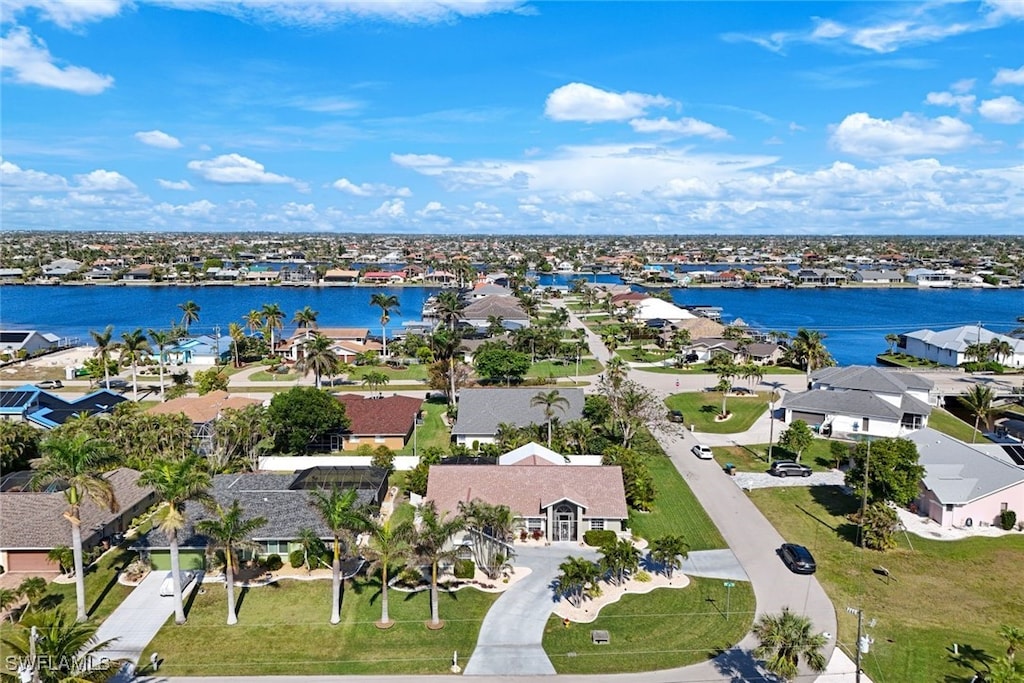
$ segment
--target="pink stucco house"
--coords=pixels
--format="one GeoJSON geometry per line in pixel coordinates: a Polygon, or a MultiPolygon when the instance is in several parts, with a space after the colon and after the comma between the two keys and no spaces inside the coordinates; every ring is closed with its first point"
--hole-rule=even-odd
{"type": "Polygon", "coordinates": [[[1001,448],[997,446],[974,447],[930,428],[924,428],[906,437],[917,445],[920,464],[925,467],[926,473],[920,484],[918,506],[921,512],[944,527],[984,526],[997,523],[1003,509],[1015,510],[1019,518],[1024,518],[1024,467],[1017,466],[1009,457],[1001,457],[1001,448]]]}

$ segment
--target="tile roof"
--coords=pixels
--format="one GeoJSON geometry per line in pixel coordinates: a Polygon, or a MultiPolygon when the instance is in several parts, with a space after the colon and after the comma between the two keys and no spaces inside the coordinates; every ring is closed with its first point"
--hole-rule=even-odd
{"type": "MultiPolygon", "coordinates": [[[[68,506],[62,491],[52,493],[38,492],[0,492],[0,549],[51,549],[58,546],[71,544],[70,525],[63,515],[68,506]]],[[[137,482],[142,473],[128,468],[119,468],[104,475],[114,488],[115,497],[122,510],[130,509],[152,495],[151,487],[138,487],[137,482]]],[[[99,540],[95,535],[120,516],[120,512],[111,512],[96,505],[91,499],[87,498],[81,507],[82,535],[84,545],[90,545],[99,540]]]]}
{"type": "Polygon", "coordinates": [[[435,465],[430,467],[426,500],[435,502],[440,512],[457,512],[459,503],[479,499],[487,503],[507,505],[518,516],[539,516],[546,507],[560,500],[569,499],[583,506],[585,517],[626,518],[628,514],[620,466],[543,466],[518,465],[435,465]]]}
{"type": "Polygon", "coordinates": [[[405,436],[413,427],[413,423],[423,403],[422,399],[412,397],[396,395],[379,398],[368,398],[359,394],[343,394],[335,397],[345,406],[346,414],[351,422],[348,432],[357,436],[405,436]]]}
{"type": "Polygon", "coordinates": [[[251,405],[262,404],[261,400],[237,396],[233,397],[229,396],[228,392],[221,390],[216,390],[199,397],[179,397],[151,407],[147,412],[151,414],[162,415],[171,415],[180,413],[186,415],[193,424],[203,424],[215,419],[224,409],[234,409],[239,410],[251,405]]]}
{"type": "MultiPolygon", "coordinates": [[[[527,426],[531,424],[546,424],[543,406],[531,405],[532,399],[544,391],[538,388],[490,388],[486,389],[460,389],[457,420],[451,435],[494,435],[500,423],[508,423],[517,426],[527,426]]],[[[582,389],[572,388],[558,388],[559,394],[568,400],[569,405],[563,410],[555,409],[555,417],[563,423],[582,418],[584,404],[584,395],[582,389]]]]}

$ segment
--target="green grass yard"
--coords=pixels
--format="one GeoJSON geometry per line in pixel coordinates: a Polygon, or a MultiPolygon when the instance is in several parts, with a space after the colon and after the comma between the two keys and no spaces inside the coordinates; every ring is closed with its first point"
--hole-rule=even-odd
{"type": "Polygon", "coordinates": [[[160,673],[167,676],[211,676],[384,674],[399,675],[448,673],[453,651],[458,651],[463,665],[473,651],[483,617],[497,596],[472,589],[440,594],[440,615],[446,627],[433,632],[424,626],[430,615],[428,590],[415,593],[389,592],[389,612],[396,625],[383,631],[373,625],[380,618],[379,583],[360,580],[345,585],[340,625],[329,625],[330,581],[282,581],[279,585],[253,588],[240,597],[239,622],[234,627],[225,626],[225,591],[223,585],[206,585],[204,594],[196,594],[185,625],[176,626],[171,617],[147,648],[139,661],[147,662],[151,652],[158,652],[164,663],[160,673]]]}
{"type": "Polygon", "coordinates": [[[443,416],[447,410],[447,403],[442,400],[438,402],[428,401],[424,402],[422,408],[424,413],[422,425],[416,427],[415,442],[411,437],[406,447],[395,453],[399,455],[412,455],[415,446],[416,451],[420,452],[429,447],[436,447],[446,450],[450,447],[450,431],[444,422],[443,416]]]}
{"type": "Polygon", "coordinates": [[[965,422],[946,410],[935,408],[928,417],[928,426],[959,440],[969,443],[973,440],[977,443],[990,443],[992,442],[979,431],[975,431],[974,426],[965,422]]]}
{"type": "MultiPolygon", "coordinates": [[[[713,448],[714,458],[720,464],[732,463],[740,472],[767,472],[769,465],[767,456],[768,444],[755,444],[713,448]]],[[[831,457],[830,445],[833,441],[817,437],[802,455],[800,461],[816,471],[822,472],[832,470],[837,462],[831,457]]],[[[773,460],[796,460],[796,454],[792,453],[776,444],[772,450],[773,460]]]]}
{"type": "Polygon", "coordinates": [[[728,546],[668,457],[661,455],[648,457],[649,467],[655,483],[656,497],[652,512],[642,513],[631,510],[629,521],[630,529],[634,535],[650,540],[669,534],[682,534],[692,550],[720,549],[728,546]]]}
{"type": "Polygon", "coordinates": [[[680,589],[661,588],[647,594],[625,596],[618,602],[605,606],[594,623],[573,623],[567,629],[555,615],[550,618],[545,629],[543,644],[558,674],[595,674],[648,671],[678,667],[701,662],[740,641],[752,625],[755,603],[752,590],[748,582],[736,582],[727,599],[722,580],[691,578],[690,586],[680,589]],[[592,645],[590,632],[595,629],[608,630],[611,641],[606,645],[592,645]]]}
{"type": "MultiPolygon", "coordinates": [[[[527,373],[526,377],[531,378],[576,378],[576,361],[545,360],[533,364],[527,373]]],[[[591,357],[581,359],[579,366],[579,376],[593,375],[602,371],[602,364],[597,360],[591,357]]]]}
{"type": "Polygon", "coordinates": [[[721,434],[742,432],[747,430],[768,407],[767,394],[758,394],[754,396],[733,396],[726,399],[727,410],[732,414],[729,420],[718,422],[714,418],[720,413],[722,405],[722,392],[688,392],[671,395],[664,401],[669,409],[682,411],[687,426],[694,423],[696,431],[721,434]]]}
{"type": "Polygon", "coordinates": [[[845,607],[861,607],[867,620],[878,620],[875,626],[868,629],[875,642],[864,666],[872,680],[914,683],[969,681],[972,675],[947,661],[952,642],[981,649],[993,657],[1004,653],[1005,645],[995,634],[1002,624],[1024,627],[1024,575],[1019,568],[1024,552],[1024,533],[996,538],[975,538],[959,541],[938,541],[910,535],[913,550],[901,534],[898,548],[884,553],[855,547],[856,527],[846,517],[857,509],[859,503],[836,487],[797,487],[753,490],[749,496],[787,540],[808,546],[818,563],[817,575],[836,608],[839,621],[839,641],[847,652],[855,651],[856,617],[845,612],[845,607]],[[882,565],[891,572],[889,580],[871,570],[882,565]]]}

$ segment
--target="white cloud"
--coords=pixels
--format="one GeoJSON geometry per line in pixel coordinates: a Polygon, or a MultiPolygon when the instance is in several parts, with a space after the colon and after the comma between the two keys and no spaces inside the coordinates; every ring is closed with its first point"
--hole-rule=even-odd
{"type": "Polygon", "coordinates": [[[195,189],[187,180],[175,181],[171,181],[163,179],[157,179],[157,183],[164,189],[183,191],[190,191],[195,189]]]}
{"type": "Polygon", "coordinates": [[[958,151],[977,143],[979,139],[969,124],[952,117],[945,116],[929,119],[906,113],[894,120],[876,119],[862,112],[849,115],[837,126],[833,128],[830,143],[844,152],[866,157],[917,156],[958,151]]]}
{"type": "Polygon", "coordinates": [[[429,201],[423,208],[416,212],[416,215],[423,217],[429,216],[433,214],[438,214],[443,212],[446,210],[443,204],[437,201],[429,201]]]}
{"type": "Polygon", "coordinates": [[[177,215],[189,217],[201,217],[210,216],[216,208],[215,204],[207,200],[203,199],[188,204],[178,205],[167,203],[162,203],[156,206],[156,210],[162,213],[172,215],[177,215]]]}
{"type": "Polygon", "coordinates": [[[992,84],[997,86],[1002,85],[1024,85],[1024,66],[1017,69],[1002,68],[998,70],[996,75],[993,79],[992,84]]]}
{"type": "Polygon", "coordinates": [[[391,161],[400,166],[416,169],[423,167],[427,167],[444,166],[452,162],[452,158],[431,154],[396,154],[392,153],[390,156],[391,161]]]}
{"type": "Polygon", "coordinates": [[[296,180],[287,176],[267,172],[262,164],[235,153],[219,156],[209,160],[197,160],[188,162],[187,167],[208,181],[220,184],[298,184],[296,180]]]}
{"type": "Polygon", "coordinates": [[[403,199],[394,199],[385,201],[376,209],[371,212],[372,216],[379,218],[397,219],[405,216],[405,207],[403,199]]]}
{"type": "Polygon", "coordinates": [[[1002,96],[994,99],[982,101],[979,107],[979,112],[984,118],[997,123],[1006,124],[1016,124],[1024,120],[1024,104],[1011,96],[1002,96]]]}
{"type": "Polygon", "coordinates": [[[29,8],[36,8],[40,15],[61,28],[70,29],[80,24],[102,20],[116,16],[125,5],[130,3],[119,0],[3,0],[4,10],[13,16],[29,8]]]}
{"type": "Polygon", "coordinates": [[[389,195],[403,197],[408,197],[412,195],[411,189],[404,187],[396,187],[385,184],[374,184],[368,183],[354,184],[346,178],[341,178],[331,184],[335,189],[356,196],[363,197],[389,195]]]}
{"type": "Polygon", "coordinates": [[[14,82],[67,91],[82,95],[96,95],[113,86],[114,80],[113,76],[97,74],[87,68],[76,66],[59,66],[42,41],[34,37],[27,28],[15,26],[4,36],[0,38],[0,52],[3,56],[2,69],[4,73],[10,73],[10,79],[14,82]]]}
{"type": "Polygon", "coordinates": [[[117,172],[99,169],[89,173],[74,176],[79,185],[77,189],[89,192],[108,192],[133,190],[137,187],[124,176],[117,172]]]}
{"type": "Polygon", "coordinates": [[[634,119],[629,122],[634,131],[641,133],[664,133],[682,136],[702,136],[717,140],[732,138],[727,131],[712,124],[692,118],[686,117],[675,120],[670,120],[665,117],[657,119],[634,119]]]}
{"type": "Polygon", "coordinates": [[[960,94],[964,94],[973,90],[977,79],[962,79],[953,83],[949,88],[955,93],[960,94]]]}
{"type": "Polygon", "coordinates": [[[673,104],[672,100],[662,96],[630,92],[616,93],[599,89],[583,83],[571,83],[551,91],[546,101],[545,115],[556,121],[580,121],[589,123],[598,122],[621,121],[643,116],[649,107],[665,107],[673,104]]]}
{"type": "Polygon", "coordinates": [[[146,145],[159,148],[168,149],[176,149],[182,147],[182,143],[176,138],[159,130],[153,130],[149,131],[139,131],[134,134],[135,139],[146,145]]]}
{"type": "Polygon", "coordinates": [[[563,203],[577,205],[593,205],[600,204],[602,200],[600,196],[589,190],[578,190],[567,193],[560,198],[563,203]]]}
{"type": "Polygon", "coordinates": [[[9,161],[0,159],[0,186],[7,188],[36,192],[45,191],[62,191],[67,189],[67,182],[64,177],[37,171],[24,169],[9,161]]]}
{"type": "Polygon", "coordinates": [[[974,109],[976,98],[974,95],[956,95],[950,92],[929,92],[925,101],[928,104],[937,106],[958,107],[961,113],[971,113],[974,109]]]}

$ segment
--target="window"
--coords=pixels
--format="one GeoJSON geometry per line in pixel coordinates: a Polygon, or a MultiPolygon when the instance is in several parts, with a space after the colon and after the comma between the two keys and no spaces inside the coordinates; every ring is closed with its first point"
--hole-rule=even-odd
{"type": "Polygon", "coordinates": [[[1000,508],[1001,512],[1006,512],[1008,509],[1008,504],[1007,502],[1003,502],[1000,504],[1000,508]]]}
{"type": "Polygon", "coordinates": [[[289,553],[289,541],[273,540],[263,542],[266,554],[276,554],[284,556],[289,553]]]}
{"type": "Polygon", "coordinates": [[[543,521],[539,518],[529,518],[527,521],[527,529],[530,531],[538,531],[542,530],[543,526],[543,521]]]}
{"type": "Polygon", "coordinates": [[[590,530],[604,530],[605,526],[605,519],[590,519],[590,530]]]}
{"type": "Polygon", "coordinates": [[[383,436],[375,436],[374,440],[376,444],[377,443],[385,443],[385,437],[383,436]]]}

